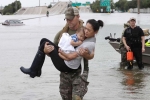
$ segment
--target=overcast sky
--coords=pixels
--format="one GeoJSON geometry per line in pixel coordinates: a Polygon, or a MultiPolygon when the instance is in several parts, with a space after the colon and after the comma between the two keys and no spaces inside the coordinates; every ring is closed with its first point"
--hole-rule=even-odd
{"type": "MultiPolygon", "coordinates": [[[[29,7],[38,6],[39,4],[39,0],[20,0],[20,1],[22,5],[22,7],[29,7]]],[[[0,0],[0,6],[5,6],[9,4],[10,4],[16,0],[0,0]]],[[[53,0],[40,0],[40,5],[43,6],[46,4],[47,5],[49,5],[51,1],[52,3],[53,1],[53,0]]],[[[83,2],[81,3],[88,1],[92,3],[92,2],[96,0],[72,0],[72,2],[78,1],[76,2],[83,2]]],[[[54,0],[55,1],[53,2],[62,1],[70,1],[68,0],[54,0]]],[[[119,0],[114,0],[114,2],[115,2],[119,0]]]]}

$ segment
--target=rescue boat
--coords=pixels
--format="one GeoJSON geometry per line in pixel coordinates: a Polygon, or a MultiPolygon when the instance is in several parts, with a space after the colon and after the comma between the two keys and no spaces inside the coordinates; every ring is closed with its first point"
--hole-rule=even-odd
{"type": "MultiPolygon", "coordinates": [[[[150,38],[148,39],[146,39],[145,42],[145,52],[142,53],[142,57],[143,63],[150,64],[150,38]]],[[[120,53],[119,45],[120,43],[120,38],[113,38],[110,32],[110,36],[105,37],[105,40],[109,40],[109,44],[119,53],[120,53]]],[[[144,34],[145,36],[149,36],[150,34],[148,29],[143,29],[144,34]]],[[[115,34],[114,35],[115,37],[115,34]]]]}

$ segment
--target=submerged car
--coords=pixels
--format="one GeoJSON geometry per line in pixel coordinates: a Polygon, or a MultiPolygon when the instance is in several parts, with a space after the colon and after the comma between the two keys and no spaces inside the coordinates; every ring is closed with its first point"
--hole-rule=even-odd
{"type": "Polygon", "coordinates": [[[11,20],[7,20],[3,23],[2,24],[2,25],[11,26],[20,26],[24,25],[22,21],[21,23],[21,20],[13,19],[9,19],[11,20]]]}

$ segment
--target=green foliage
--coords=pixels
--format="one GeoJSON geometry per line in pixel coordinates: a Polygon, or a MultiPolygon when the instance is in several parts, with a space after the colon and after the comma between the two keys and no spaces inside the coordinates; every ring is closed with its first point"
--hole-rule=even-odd
{"type": "Polygon", "coordinates": [[[150,8],[150,0],[142,0],[141,2],[140,0],[141,7],[144,8],[150,8]]]}
{"type": "Polygon", "coordinates": [[[52,7],[51,3],[50,6],[49,4],[47,8],[51,8],[52,7]]]}
{"type": "MultiPolygon", "coordinates": [[[[129,1],[125,0],[119,0],[119,1],[115,3],[116,8],[119,10],[123,12],[127,11],[131,8],[137,8],[137,0],[133,0],[129,1]]],[[[150,6],[150,0],[140,0],[140,8],[149,8],[150,6]]]]}
{"type": "Polygon", "coordinates": [[[20,1],[16,1],[12,3],[7,6],[4,7],[3,12],[4,15],[10,15],[14,13],[19,9],[21,8],[21,2],[20,1]]]}
{"type": "MultiPolygon", "coordinates": [[[[95,13],[107,13],[106,8],[105,6],[101,7],[103,6],[100,6],[100,0],[98,0],[94,1],[91,5],[90,3],[91,10],[95,13]],[[101,12],[101,9],[103,9],[103,12],[101,12]]],[[[115,8],[113,0],[111,0],[111,9],[114,9],[115,8]]]]}

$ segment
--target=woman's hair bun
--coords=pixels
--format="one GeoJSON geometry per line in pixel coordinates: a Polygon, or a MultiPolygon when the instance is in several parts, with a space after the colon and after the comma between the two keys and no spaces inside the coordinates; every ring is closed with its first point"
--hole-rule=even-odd
{"type": "Polygon", "coordinates": [[[101,20],[99,20],[97,21],[100,27],[103,27],[104,25],[103,21],[101,20]]]}

